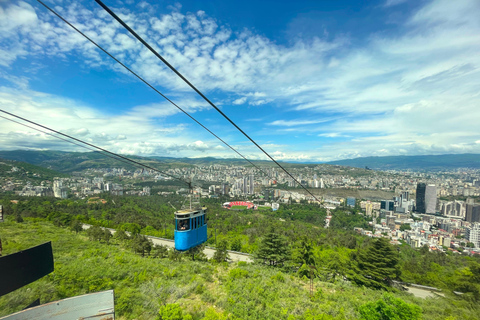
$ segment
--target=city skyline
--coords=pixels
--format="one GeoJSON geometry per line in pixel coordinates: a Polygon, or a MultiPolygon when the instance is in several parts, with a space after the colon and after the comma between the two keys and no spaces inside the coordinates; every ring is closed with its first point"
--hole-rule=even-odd
{"type": "MultiPolygon", "coordinates": [[[[476,128],[480,116],[478,88],[480,80],[479,67],[480,25],[477,18],[480,6],[477,1],[423,1],[386,0],[363,5],[350,0],[333,4],[300,2],[293,6],[286,2],[265,2],[239,4],[214,1],[206,3],[168,1],[161,6],[151,2],[106,3],[136,30],[268,152],[277,160],[319,162],[364,156],[480,153],[480,134],[476,128]]],[[[15,113],[118,153],[152,156],[235,158],[235,154],[124,71],[36,2],[13,1],[0,3],[0,53],[0,108],[15,113]]],[[[129,35],[96,4],[52,1],[48,4],[154,85],[249,159],[265,159],[261,153],[129,35]]],[[[1,119],[0,140],[4,149],[47,149],[85,151],[35,131],[1,119]]]]}

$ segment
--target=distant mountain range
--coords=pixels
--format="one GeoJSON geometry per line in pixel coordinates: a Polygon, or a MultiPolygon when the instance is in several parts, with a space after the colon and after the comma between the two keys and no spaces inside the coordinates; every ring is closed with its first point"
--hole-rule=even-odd
{"type": "MultiPolygon", "coordinates": [[[[124,160],[118,160],[105,156],[98,152],[83,152],[40,151],[14,150],[16,151],[0,151],[0,159],[19,161],[28,163],[60,172],[69,173],[77,171],[81,171],[90,168],[103,168],[122,167],[128,169],[136,169],[139,167],[124,160]]],[[[213,164],[234,165],[242,165],[247,166],[251,164],[242,159],[219,159],[211,157],[201,158],[194,158],[154,157],[144,157],[129,155],[123,155],[131,159],[160,170],[166,170],[170,168],[186,167],[196,165],[209,165],[213,164]]],[[[261,165],[275,165],[270,161],[251,161],[261,165]]]]}
{"type": "Polygon", "coordinates": [[[423,170],[428,171],[436,171],[444,169],[467,168],[471,168],[480,169],[480,154],[449,154],[445,155],[406,156],[365,157],[328,162],[327,164],[346,166],[363,168],[367,167],[371,169],[380,170],[412,170],[419,171],[423,170]]]}
{"type": "MultiPolygon", "coordinates": [[[[473,168],[480,169],[480,154],[451,154],[449,155],[423,156],[399,156],[377,157],[367,157],[335,161],[324,163],[331,165],[336,165],[379,170],[395,170],[436,171],[444,169],[467,168],[473,168]]],[[[125,162],[106,157],[98,152],[88,152],[34,151],[17,150],[13,151],[0,151],[0,158],[10,160],[20,161],[50,169],[55,171],[67,173],[84,170],[90,168],[100,168],[123,167],[127,169],[132,169],[137,167],[125,162]]],[[[161,170],[186,166],[219,164],[228,165],[251,165],[243,159],[219,159],[211,157],[199,158],[149,157],[129,156],[127,157],[161,170]]],[[[311,166],[316,164],[311,162],[305,163],[281,163],[286,167],[292,167],[311,166]]],[[[275,166],[271,161],[257,160],[252,160],[253,164],[275,166]]]]}

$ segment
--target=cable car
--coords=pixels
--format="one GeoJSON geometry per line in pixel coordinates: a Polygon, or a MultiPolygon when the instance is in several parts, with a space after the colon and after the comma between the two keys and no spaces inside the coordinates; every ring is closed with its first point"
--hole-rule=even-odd
{"type": "Polygon", "coordinates": [[[206,215],[207,207],[201,207],[194,209],[183,209],[175,212],[175,231],[174,233],[175,249],[179,251],[185,251],[201,244],[207,241],[207,228],[206,215]]]}

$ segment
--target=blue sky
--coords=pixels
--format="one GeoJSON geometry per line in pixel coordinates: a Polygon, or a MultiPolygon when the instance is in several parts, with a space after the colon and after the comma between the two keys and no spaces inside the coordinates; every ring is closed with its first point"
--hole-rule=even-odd
{"type": "MultiPolygon", "coordinates": [[[[404,0],[358,1],[104,1],[278,161],[325,161],[363,156],[410,155],[480,152],[480,18],[480,2],[476,0],[408,1],[404,0]]],[[[70,134],[115,152],[148,156],[199,157],[210,156],[232,158],[237,155],[132,76],[35,1],[0,1],[0,108],[70,134]]],[[[99,7],[92,1],[45,1],[71,22],[244,155],[251,159],[265,159],[258,150],[99,7]]],[[[1,119],[0,142],[4,150],[31,149],[82,150],[41,133],[1,119]]]]}

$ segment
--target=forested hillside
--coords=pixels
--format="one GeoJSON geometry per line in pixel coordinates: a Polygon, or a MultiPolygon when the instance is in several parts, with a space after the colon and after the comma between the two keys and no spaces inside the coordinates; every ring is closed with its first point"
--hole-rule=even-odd
{"type": "Polygon", "coordinates": [[[39,183],[45,180],[49,180],[53,181],[54,177],[67,177],[67,174],[62,173],[42,167],[23,162],[10,160],[0,159],[0,176],[4,179],[12,179],[30,182],[39,183]]]}
{"type": "Polygon", "coordinates": [[[184,200],[176,195],[169,198],[153,197],[121,197],[87,200],[58,200],[51,198],[18,198],[18,204],[12,203],[10,198],[2,199],[7,220],[0,227],[5,255],[51,240],[54,246],[55,272],[32,284],[0,298],[0,315],[4,315],[21,309],[40,296],[42,303],[75,295],[109,289],[115,289],[117,316],[122,319],[170,319],[381,319],[379,312],[398,314],[397,319],[479,319],[480,262],[467,256],[444,254],[413,249],[406,245],[399,246],[399,251],[385,240],[373,240],[351,232],[354,226],[368,228],[368,221],[353,209],[342,209],[332,212],[333,218],[329,229],[323,228],[324,210],[314,205],[293,205],[282,207],[278,212],[242,211],[230,211],[220,207],[221,200],[208,200],[209,245],[218,246],[215,258],[209,261],[198,251],[180,255],[164,247],[153,247],[140,233],[172,238],[173,234],[173,210],[168,201],[177,206],[184,200]],[[393,279],[440,287],[445,297],[418,299],[391,286],[393,279]],[[256,262],[252,264],[224,262],[227,248],[252,253],[256,262]],[[120,231],[112,238],[98,228],[86,232],[81,229],[81,222],[131,231],[131,237],[120,231]],[[310,279],[314,275],[314,295],[310,296],[310,279]],[[452,295],[453,290],[464,292],[461,296],[452,295]],[[312,274],[309,265],[316,266],[312,274]]]}

